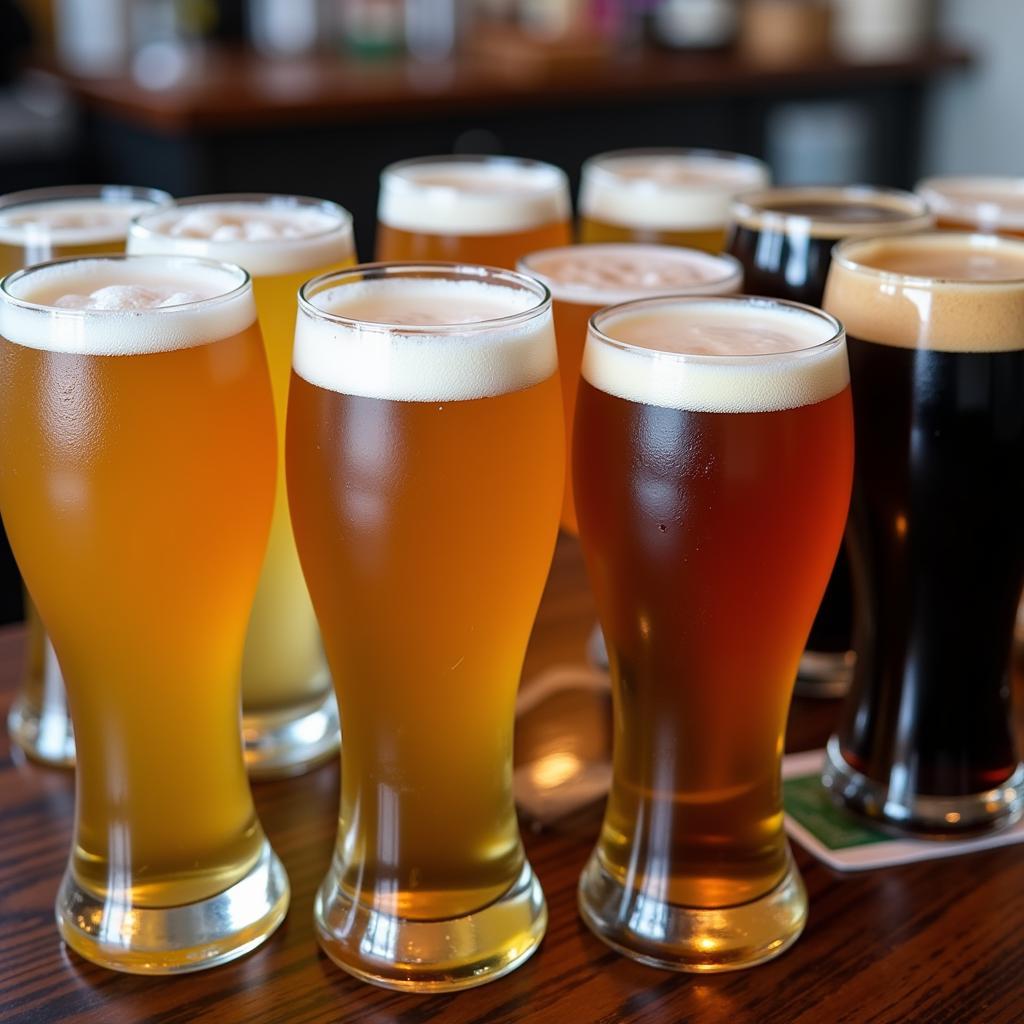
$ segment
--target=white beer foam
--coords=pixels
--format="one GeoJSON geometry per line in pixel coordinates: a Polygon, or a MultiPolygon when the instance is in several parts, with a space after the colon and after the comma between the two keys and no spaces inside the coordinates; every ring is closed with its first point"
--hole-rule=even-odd
{"type": "Polygon", "coordinates": [[[587,305],[610,305],[655,295],[674,294],[721,294],[739,291],[743,278],[742,266],[733,256],[716,255],[676,246],[633,243],[593,243],[559,247],[532,253],[520,262],[520,271],[536,276],[548,286],[557,301],[587,305]]]}
{"type": "Polygon", "coordinates": [[[296,373],[313,385],[347,395],[398,401],[445,402],[496,396],[529,387],[550,377],[557,369],[557,354],[550,310],[511,324],[487,322],[524,313],[538,305],[535,294],[484,282],[408,279],[372,280],[330,288],[312,297],[315,308],[346,319],[342,322],[318,318],[300,307],[292,362],[296,373]],[[429,328],[453,325],[464,328],[435,334],[429,328]],[[383,330],[381,324],[397,325],[395,330],[383,330]]]}
{"type": "Polygon", "coordinates": [[[700,153],[639,153],[595,157],[583,166],[579,210],[585,218],[620,226],[672,231],[721,228],[729,221],[731,200],[738,194],[747,190],[766,187],[770,179],[768,167],[752,158],[735,159],[700,153]]]}
{"type": "Polygon", "coordinates": [[[95,257],[46,265],[7,282],[7,294],[27,305],[0,299],[0,337],[25,347],[64,353],[113,356],[146,354],[198,346],[238,334],[256,322],[256,312],[251,287],[240,288],[244,276],[238,268],[171,258],[137,258],[114,260],[95,257]]]}
{"type": "Polygon", "coordinates": [[[589,335],[583,355],[582,376],[594,387],[630,402],[696,412],[743,413],[779,411],[820,402],[840,392],[850,382],[845,345],[823,345],[835,335],[830,323],[808,310],[778,305],[766,300],[743,302],[709,299],[658,302],[606,315],[601,322],[602,334],[622,344],[614,346],[589,335]]]}
{"type": "Polygon", "coordinates": [[[0,244],[19,246],[42,242],[52,246],[102,244],[119,241],[125,237],[132,218],[155,205],[152,201],[133,199],[117,201],[94,197],[80,198],[19,203],[0,211],[0,244]]]}
{"type": "Polygon", "coordinates": [[[128,252],[134,254],[171,254],[203,257],[242,266],[256,277],[260,277],[317,270],[348,261],[354,256],[351,216],[339,207],[297,205],[272,199],[256,201],[230,200],[192,203],[167,207],[141,218],[132,225],[128,239],[128,252]]]}
{"type": "Polygon", "coordinates": [[[989,229],[1024,230],[1024,176],[954,176],[929,178],[919,183],[916,190],[938,216],[959,220],[989,229]]]}
{"type": "Polygon", "coordinates": [[[480,235],[522,232],[539,226],[566,221],[571,217],[567,177],[560,169],[544,163],[524,163],[496,158],[492,161],[432,161],[402,164],[386,168],[381,177],[378,219],[387,226],[411,232],[434,234],[480,235]]]}

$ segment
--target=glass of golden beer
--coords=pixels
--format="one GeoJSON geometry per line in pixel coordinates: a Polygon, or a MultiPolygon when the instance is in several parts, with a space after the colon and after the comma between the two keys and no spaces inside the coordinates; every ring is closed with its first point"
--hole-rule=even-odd
{"type": "Polygon", "coordinates": [[[841,540],[850,494],[853,448],[851,403],[844,334],[838,321],[808,306],[750,297],[669,297],[614,306],[593,316],[585,350],[576,415],[573,464],[580,539],[610,657],[615,714],[613,779],[601,834],[579,882],[579,904],[584,921],[604,942],[639,961],[674,970],[708,972],[747,967],[775,956],[796,940],[806,921],[807,897],[784,836],[780,773],[785,723],[797,666],[841,540]]]}
{"type": "Polygon", "coordinates": [[[41,265],[6,277],[0,288],[0,507],[17,561],[54,644],[64,674],[76,738],[76,815],[71,857],[55,903],[58,928],[67,945],[91,961],[121,971],[156,974],[198,970],[236,957],[262,942],[280,922],[288,905],[288,878],[263,834],[251,799],[238,730],[239,678],[245,630],[270,526],[275,474],[274,416],[267,369],[248,275],[237,267],[192,258],[89,257],[41,265]]]}
{"type": "Polygon", "coordinates": [[[512,793],[512,742],[515,698],[525,650],[552,556],[563,486],[564,461],[556,348],[548,292],[538,281],[492,268],[435,264],[369,264],[309,282],[300,295],[288,420],[287,475],[297,546],[321,626],[344,725],[339,828],[333,862],[316,898],[315,915],[320,944],[346,972],[386,987],[424,992],[456,990],[488,982],[512,970],[533,953],[546,927],[544,896],[521,845],[512,793]]]}
{"type": "MultiPolygon", "coordinates": [[[[138,213],[171,201],[171,196],[159,190],[118,185],[87,185],[33,189],[0,196],[0,277],[26,267],[59,258],[86,254],[123,252],[129,221],[138,213]]],[[[26,593],[25,607],[28,630],[28,658],[25,676],[9,712],[8,727],[12,739],[35,761],[65,768],[74,764],[74,740],[59,665],[37,612],[26,593]]]]}
{"type": "Polygon", "coordinates": [[[915,192],[926,201],[936,217],[938,226],[942,228],[993,233],[1024,237],[1024,176],[954,176],[926,178],[917,185],[915,192]]]}
{"type": "MultiPolygon", "coordinates": [[[[573,425],[580,370],[589,320],[601,307],[664,294],[722,294],[739,292],[743,282],[743,271],[739,262],[729,255],[714,255],[681,247],[627,243],[595,243],[559,247],[531,253],[521,260],[517,269],[542,281],[552,294],[562,396],[567,454],[571,453],[573,425]]],[[[569,533],[578,533],[570,470],[566,475],[561,524],[569,533]]]]}
{"type": "Polygon", "coordinates": [[[580,240],[584,242],[629,241],[680,245],[715,253],[723,250],[733,197],[746,190],[765,187],[771,182],[768,165],[751,156],[711,150],[676,148],[613,150],[590,158],[582,166],[579,198],[580,240]]]}
{"type": "Polygon", "coordinates": [[[247,764],[253,778],[270,778],[298,774],[334,755],[340,742],[337,708],[314,613],[298,559],[290,521],[284,472],[284,439],[298,288],[313,275],[355,262],[351,215],[333,202],[302,197],[256,194],[196,196],[139,218],[132,226],[127,248],[133,253],[188,254],[239,264],[250,273],[270,369],[278,428],[278,475],[274,515],[268,547],[247,634],[242,676],[243,736],[247,764]]]}
{"type": "Polygon", "coordinates": [[[571,240],[571,201],[566,173],[550,164],[528,159],[499,156],[449,155],[408,160],[390,165],[381,173],[376,250],[378,260],[438,260],[490,265],[513,270],[520,257],[536,249],[568,244],[571,240]]]}

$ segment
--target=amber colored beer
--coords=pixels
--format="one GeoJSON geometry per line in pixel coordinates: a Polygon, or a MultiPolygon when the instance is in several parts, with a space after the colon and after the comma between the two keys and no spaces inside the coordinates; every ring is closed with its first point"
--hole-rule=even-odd
{"type": "Polygon", "coordinates": [[[580,883],[581,910],[591,929],[618,949],[668,968],[706,971],[746,966],[777,954],[802,930],[807,903],[783,831],[780,773],[784,729],[797,665],[841,539],[849,498],[852,467],[852,420],[845,347],[839,323],[810,307],[750,298],[664,298],[613,307],[594,316],[583,360],[573,460],[581,542],[609,654],[615,706],[613,781],[599,842],[580,883]]]}
{"type": "Polygon", "coordinates": [[[532,251],[571,242],[571,207],[567,177],[558,167],[537,161],[507,157],[454,155],[416,159],[392,164],[382,172],[378,216],[376,255],[379,260],[441,260],[514,269],[519,259],[532,251]]]}
{"type": "MultiPolygon", "coordinates": [[[[740,291],[743,280],[742,267],[729,256],[716,256],[675,246],[595,243],[581,244],[538,251],[521,260],[518,269],[542,281],[551,292],[559,360],[567,453],[571,452],[575,409],[580,370],[590,317],[604,306],[660,294],[721,294],[740,291]]],[[[577,532],[571,473],[567,471],[561,525],[572,534],[577,532]]]]}
{"type": "Polygon", "coordinates": [[[539,283],[510,272],[444,265],[380,264],[318,279],[303,288],[288,420],[288,482],[296,540],[319,620],[344,724],[339,831],[333,866],[321,889],[316,910],[321,945],[345,970],[380,984],[426,992],[478,984],[513,968],[537,946],[546,921],[543,900],[520,843],[511,787],[514,704],[523,658],[554,547],[564,468],[556,352],[547,293],[539,283]],[[370,937],[385,927],[397,938],[385,948],[375,948],[370,937]]]}
{"type": "Polygon", "coordinates": [[[128,257],[49,264],[6,279],[0,313],[0,506],[19,565],[47,626],[64,672],[77,745],[77,809],[72,856],[56,907],[61,934],[78,953],[112,968],[150,973],[190,970],[239,955],[275,928],[287,905],[287,883],[263,836],[250,796],[238,731],[239,671],[246,625],[269,527],[274,481],[274,424],[266,363],[247,276],[237,267],[177,258],[128,257]]]}
{"type": "Polygon", "coordinates": [[[581,242],[637,242],[671,244],[717,253],[723,250],[731,200],[739,193],[770,184],[769,167],[753,157],[714,150],[664,148],[612,151],[595,156],[583,163],[579,199],[580,238],[581,242]]]}
{"type": "Polygon", "coordinates": [[[1024,237],[1024,177],[1002,176],[960,176],[956,177],[934,177],[923,180],[916,186],[916,191],[928,204],[934,213],[940,228],[982,232],[1024,237]]]}

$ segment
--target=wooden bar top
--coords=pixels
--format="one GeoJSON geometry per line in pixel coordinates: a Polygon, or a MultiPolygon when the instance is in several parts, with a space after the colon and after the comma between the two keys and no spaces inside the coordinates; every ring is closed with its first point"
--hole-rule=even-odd
{"type": "MultiPolygon", "coordinates": [[[[308,1024],[344,1021],[365,1024],[771,1024],[998,1024],[1024,1021],[1024,850],[1018,846],[849,876],[835,873],[794,848],[810,897],[810,920],[803,937],[779,959],[744,972],[702,976],[660,972],[618,956],[589,934],[576,913],[575,882],[599,828],[597,815],[584,816],[560,829],[525,835],[529,855],[547,894],[550,916],[548,934],[536,955],[512,976],[454,996],[410,996],[374,988],[351,979],[319,952],[312,930],[313,895],[328,865],[336,825],[337,769],[332,763],[303,778],[254,786],[260,817],[292,880],[292,904],[287,920],[267,944],[237,962],[208,971],[174,978],[133,977],[97,968],[61,947],[51,909],[67,856],[73,804],[72,775],[35,766],[12,754],[5,732],[0,737],[0,1021],[24,1024],[126,1024],[145,1021],[155,1024],[308,1024]]],[[[576,542],[562,538],[532,642],[524,679],[553,664],[580,663],[593,615],[576,542]]],[[[820,745],[832,724],[836,703],[797,700],[791,715],[788,750],[820,745]]],[[[23,657],[23,631],[17,627],[0,631],[0,711],[5,717],[23,657]]]]}

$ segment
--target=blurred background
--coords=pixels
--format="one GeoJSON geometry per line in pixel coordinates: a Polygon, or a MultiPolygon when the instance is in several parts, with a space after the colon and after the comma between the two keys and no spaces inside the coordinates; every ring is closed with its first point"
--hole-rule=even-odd
{"type": "MultiPolygon", "coordinates": [[[[643,145],[710,146],[766,158],[780,184],[866,182],[908,187],[926,172],[1024,172],[1024,108],[1020,57],[1024,20],[1022,0],[556,0],[0,0],[0,192],[57,184],[99,181],[153,186],[180,195],[237,190],[299,193],[337,200],[354,212],[359,252],[371,256],[378,175],[384,165],[401,157],[448,152],[507,153],[549,160],[566,168],[575,187],[582,159],[600,150],[643,145]]],[[[19,615],[16,596],[0,606],[0,621],[19,615]]]]}

